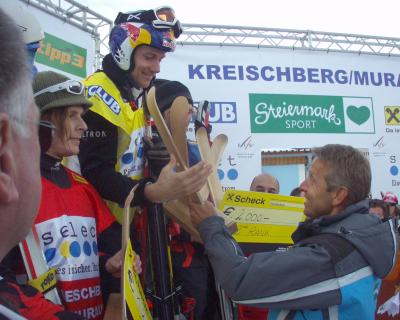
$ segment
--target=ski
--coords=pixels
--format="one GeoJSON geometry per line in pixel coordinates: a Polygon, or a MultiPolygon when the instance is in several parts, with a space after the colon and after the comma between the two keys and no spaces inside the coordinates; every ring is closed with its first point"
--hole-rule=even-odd
{"type": "MultiPolygon", "coordinates": [[[[217,173],[217,168],[228,141],[227,136],[222,134],[215,137],[214,141],[210,144],[208,125],[208,102],[206,101],[199,105],[198,115],[195,122],[196,133],[196,138],[200,153],[202,159],[213,166],[213,171],[207,180],[210,190],[211,197],[216,207],[219,207],[221,201],[222,201],[224,194],[220,180],[217,173]]],[[[218,283],[216,283],[216,290],[218,294],[222,320],[228,320],[233,319],[234,312],[232,302],[218,283]]],[[[235,223],[226,223],[230,228],[234,230],[237,228],[235,223]]]]}
{"type": "Polygon", "coordinates": [[[34,225],[24,240],[19,243],[19,246],[27,274],[29,279],[28,283],[44,294],[46,298],[57,304],[62,304],[56,287],[56,282],[57,284],[55,269],[49,269],[45,257],[41,248],[39,239],[34,225]]]}
{"type": "MultiPolygon", "coordinates": [[[[171,128],[170,132],[171,132],[172,141],[176,144],[178,151],[182,157],[182,159],[185,163],[187,167],[189,166],[188,161],[188,150],[186,132],[187,128],[187,117],[189,113],[189,109],[190,107],[188,102],[181,99],[175,103],[175,100],[172,104],[170,110],[170,120],[171,128]]],[[[186,99],[185,97],[182,98],[186,99]]]]}
{"type": "MultiPolygon", "coordinates": [[[[188,170],[187,164],[184,160],[172,138],[170,131],[167,127],[158,107],[156,100],[155,93],[155,89],[153,86],[149,91],[146,97],[147,106],[151,115],[153,118],[159,133],[169,153],[174,155],[179,165],[182,170],[188,170]]],[[[204,188],[198,192],[194,194],[194,199],[196,202],[203,203],[207,199],[208,195],[208,189],[204,188]]],[[[173,104],[177,104],[179,105],[189,103],[185,97],[178,97],[174,100],[173,104]]]]}
{"type": "Polygon", "coordinates": [[[211,154],[213,163],[217,166],[218,166],[228,142],[228,137],[224,134],[218,134],[214,139],[211,146],[211,154]]]}
{"type": "Polygon", "coordinates": [[[209,144],[208,135],[205,127],[200,127],[196,133],[196,138],[200,153],[202,159],[208,163],[212,164],[213,171],[208,178],[208,183],[210,187],[210,190],[214,204],[218,207],[223,198],[224,193],[217,173],[217,169],[219,158],[222,153],[220,149],[222,147],[219,145],[215,146],[214,148],[216,155],[214,156],[211,149],[209,144]]]}
{"type": "Polygon", "coordinates": [[[133,200],[135,191],[139,185],[135,185],[131,190],[125,201],[124,208],[124,212],[122,226],[122,248],[124,255],[123,273],[121,278],[122,308],[122,319],[128,319],[132,318],[135,319],[150,320],[152,317],[147,305],[146,301],[140,281],[139,276],[133,269],[133,264],[136,254],[132,248],[130,238],[130,223],[132,220],[130,212],[131,207],[131,203],[133,200]]]}

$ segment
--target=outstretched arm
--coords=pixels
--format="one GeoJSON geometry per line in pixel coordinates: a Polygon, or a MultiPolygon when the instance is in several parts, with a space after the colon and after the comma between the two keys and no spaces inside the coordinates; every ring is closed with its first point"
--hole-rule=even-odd
{"type": "Polygon", "coordinates": [[[233,300],[240,303],[262,307],[290,309],[305,308],[319,308],[328,302],[334,304],[340,303],[340,295],[332,263],[328,252],[322,247],[317,245],[313,246],[294,247],[285,252],[272,252],[256,253],[244,258],[242,251],[225,226],[222,218],[217,216],[217,210],[209,201],[201,205],[191,203],[191,210],[192,222],[197,226],[213,269],[217,281],[233,300]],[[332,280],[332,287],[327,286],[328,280],[332,280]],[[309,299],[310,295],[314,299],[309,299]]]}

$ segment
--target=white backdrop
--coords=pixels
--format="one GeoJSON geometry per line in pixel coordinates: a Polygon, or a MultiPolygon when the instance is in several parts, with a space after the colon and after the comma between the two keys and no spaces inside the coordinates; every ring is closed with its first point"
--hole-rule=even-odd
{"type": "MultiPolygon", "coordinates": [[[[400,195],[400,177],[397,168],[400,164],[400,154],[398,146],[398,138],[400,134],[400,102],[400,58],[337,53],[314,52],[297,50],[206,46],[179,46],[175,53],[170,53],[162,63],[160,77],[180,81],[188,86],[195,101],[208,100],[215,104],[212,111],[213,127],[212,137],[221,132],[229,136],[229,143],[219,168],[223,176],[222,182],[224,187],[247,190],[253,177],[261,172],[261,150],[274,148],[278,149],[320,146],[329,143],[349,144],[355,147],[368,149],[373,175],[372,195],[379,198],[379,191],[392,191],[400,195]],[[313,106],[307,114],[304,110],[296,116],[282,114],[285,104],[313,106]],[[310,128],[307,132],[298,128],[304,126],[307,121],[310,128]],[[340,128],[335,129],[334,119],[339,118],[340,128]],[[386,114],[389,125],[385,123],[385,107],[390,107],[386,114]],[[324,114],[315,110],[320,106],[326,110],[324,114]],[[260,127],[255,124],[256,115],[259,123],[265,123],[260,127]],[[290,129],[292,124],[297,125],[297,129],[290,129]],[[343,131],[339,133],[327,132],[334,130],[343,131]],[[333,104],[334,112],[328,112],[333,104]],[[257,100],[250,106],[252,98],[257,100]],[[274,111],[268,111],[270,107],[274,107],[274,111]],[[259,113],[254,114],[256,107],[259,113]],[[256,129],[252,130],[251,122],[256,129]]],[[[286,108],[286,112],[294,109],[286,108]]]]}

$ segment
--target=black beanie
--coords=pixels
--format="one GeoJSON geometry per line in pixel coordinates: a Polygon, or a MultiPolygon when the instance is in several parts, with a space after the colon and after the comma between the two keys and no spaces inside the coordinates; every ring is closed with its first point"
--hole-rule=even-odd
{"type": "Polygon", "coordinates": [[[183,96],[187,98],[190,104],[194,104],[193,103],[192,97],[189,90],[185,85],[180,82],[176,81],[172,81],[164,79],[156,79],[154,83],[156,90],[156,99],[161,113],[162,113],[171,107],[172,104],[175,99],[180,96],[183,96]]]}

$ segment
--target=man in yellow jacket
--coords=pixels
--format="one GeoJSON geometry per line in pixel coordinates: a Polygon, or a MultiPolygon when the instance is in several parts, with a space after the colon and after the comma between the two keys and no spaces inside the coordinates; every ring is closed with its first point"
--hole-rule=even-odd
{"type": "Polygon", "coordinates": [[[103,68],[87,78],[84,82],[87,88],[87,95],[93,105],[84,117],[88,127],[85,141],[82,142],[79,157],[82,175],[91,182],[106,201],[117,220],[121,221],[123,202],[134,185],[139,185],[132,205],[140,205],[152,202],[162,202],[188,195],[197,191],[202,187],[211,171],[211,167],[202,162],[184,172],[174,172],[175,162],[173,158],[162,171],[157,181],[143,177],[144,163],[143,140],[146,130],[146,118],[141,103],[142,98],[160,69],[160,63],[167,53],[175,50],[175,40],[180,34],[182,30],[172,8],[164,7],[152,10],[143,10],[119,14],[115,21],[115,26],[111,32],[109,41],[110,52],[104,59],[102,64],[103,68]]]}

